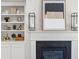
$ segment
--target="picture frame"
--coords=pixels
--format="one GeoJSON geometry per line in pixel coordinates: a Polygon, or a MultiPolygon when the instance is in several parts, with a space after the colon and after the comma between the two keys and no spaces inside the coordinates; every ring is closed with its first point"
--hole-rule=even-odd
{"type": "Polygon", "coordinates": [[[44,0],[43,3],[43,30],[65,30],[66,26],[65,22],[66,24],[65,17],[65,1],[60,1],[62,0],[58,1],[52,1],[48,0],[50,1],[46,0],[47,1],[44,0]],[[57,15],[58,15],[58,16],[57,17],[57,15]]]}

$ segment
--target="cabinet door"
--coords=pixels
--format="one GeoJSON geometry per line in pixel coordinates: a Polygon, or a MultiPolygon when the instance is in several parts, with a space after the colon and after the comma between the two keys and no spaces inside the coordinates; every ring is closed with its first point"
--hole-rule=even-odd
{"type": "Polygon", "coordinates": [[[24,44],[12,44],[12,59],[25,59],[25,49],[24,44]]]}
{"type": "Polygon", "coordinates": [[[2,43],[1,48],[1,59],[11,59],[11,46],[6,44],[4,46],[2,43]]]}

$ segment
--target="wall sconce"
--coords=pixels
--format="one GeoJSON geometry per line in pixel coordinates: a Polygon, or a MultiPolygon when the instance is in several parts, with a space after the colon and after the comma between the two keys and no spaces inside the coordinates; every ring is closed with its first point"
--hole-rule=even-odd
{"type": "Polygon", "coordinates": [[[72,13],[71,16],[71,30],[73,31],[77,31],[78,29],[78,13],[72,13]]]}
{"type": "Polygon", "coordinates": [[[29,31],[35,31],[35,14],[36,13],[33,12],[29,13],[29,31]]]}

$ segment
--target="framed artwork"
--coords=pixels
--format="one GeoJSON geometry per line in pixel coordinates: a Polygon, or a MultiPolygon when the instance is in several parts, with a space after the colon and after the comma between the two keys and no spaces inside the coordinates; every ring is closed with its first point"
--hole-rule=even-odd
{"type": "Polygon", "coordinates": [[[52,1],[48,0],[50,1],[45,0],[47,1],[44,0],[43,3],[43,30],[65,30],[65,12],[64,1],[52,1]]]}

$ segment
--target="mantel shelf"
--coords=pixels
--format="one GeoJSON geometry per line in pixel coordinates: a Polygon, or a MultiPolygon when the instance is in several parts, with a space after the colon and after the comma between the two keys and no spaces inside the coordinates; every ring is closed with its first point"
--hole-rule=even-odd
{"type": "Polygon", "coordinates": [[[29,31],[27,32],[34,33],[78,33],[78,31],[76,31],[66,30],[64,31],[29,31]]]}

